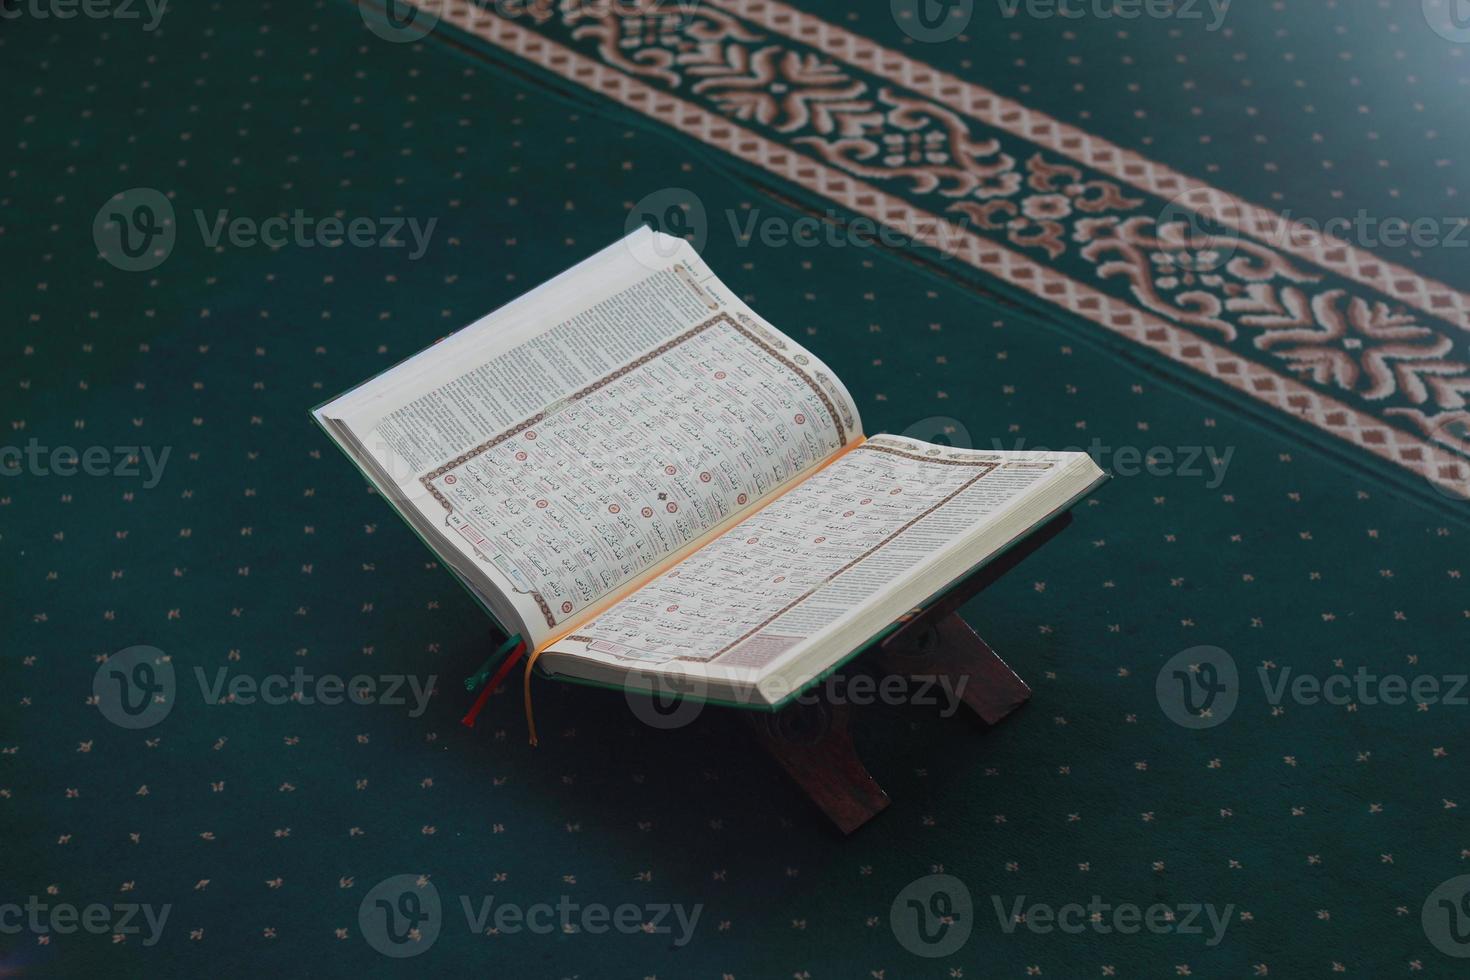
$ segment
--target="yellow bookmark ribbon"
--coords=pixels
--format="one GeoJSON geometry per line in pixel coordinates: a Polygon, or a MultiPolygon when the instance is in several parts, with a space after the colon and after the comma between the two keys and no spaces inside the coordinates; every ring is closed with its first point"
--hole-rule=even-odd
{"type": "Polygon", "coordinates": [[[539,744],[534,717],[531,688],[532,680],[532,670],[537,660],[547,647],[543,645],[538,647],[528,656],[524,671],[523,693],[525,713],[529,734],[530,745],[534,747],[539,744]]]}

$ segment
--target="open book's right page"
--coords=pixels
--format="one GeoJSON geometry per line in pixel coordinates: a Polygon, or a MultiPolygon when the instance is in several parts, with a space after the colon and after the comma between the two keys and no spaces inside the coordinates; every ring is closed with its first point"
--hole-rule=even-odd
{"type": "Polygon", "coordinates": [[[1091,488],[1102,474],[1086,455],[975,452],[880,435],[843,454],[795,488],[552,645],[542,663],[547,670],[583,673],[556,653],[638,674],[682,675],[730,695],[771,702],[792,691],[917,603],[925,600],[1091,488]]]}

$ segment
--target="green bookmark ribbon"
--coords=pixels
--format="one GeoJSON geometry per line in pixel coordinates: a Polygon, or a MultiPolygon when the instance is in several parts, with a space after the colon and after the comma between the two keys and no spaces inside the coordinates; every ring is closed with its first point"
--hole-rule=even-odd
{"type": "Polygon", "coordinates": [[[475,673],[468,677],[464,682],[467,691],[472,693],[484,684],[502,660],[522,642],[519,633],[511,636],[488,658],[475,673]]]}

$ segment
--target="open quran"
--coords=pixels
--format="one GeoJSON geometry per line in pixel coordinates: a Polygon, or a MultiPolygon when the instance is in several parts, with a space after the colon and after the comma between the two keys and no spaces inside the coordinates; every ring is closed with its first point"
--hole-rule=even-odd
{"type": "Polygon", "coordinates": [[[494,312],[314,410],[314,417],[508,633],[524,637],[538,673],[629,689],[688,692],[708,700],[767,709],[781,704],[1089,492],[1105,477],[1087,454],[981,452],[888,435],[865,436],[856,402],[823,360],[762,319],[717,278],[687,242],[643,228],[494,312]]]}

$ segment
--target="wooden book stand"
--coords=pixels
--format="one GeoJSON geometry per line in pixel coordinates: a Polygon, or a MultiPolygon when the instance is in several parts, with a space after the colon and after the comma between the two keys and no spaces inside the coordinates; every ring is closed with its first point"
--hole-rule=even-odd
{"type": "MultiPolygon", "coordinates": [[[[865,652],[884,673],[913,677],[949,677],[962,693],[962,701],[989,725],[995,725],[1031,698],[1030,688],[971,628],[956,611],[1071,524],[1071,513],[1063,513],[960,583],[929,606],[904,615],[898,628],[865,652]]],[[[740,712],[761,743],[809,797],[844,834],[850,834],[886,808],[890,800],[859,759],[848,729],[849,705],[833,703],[825,695],[814,701],[800,701],[773,713],[740,712]]]]}

